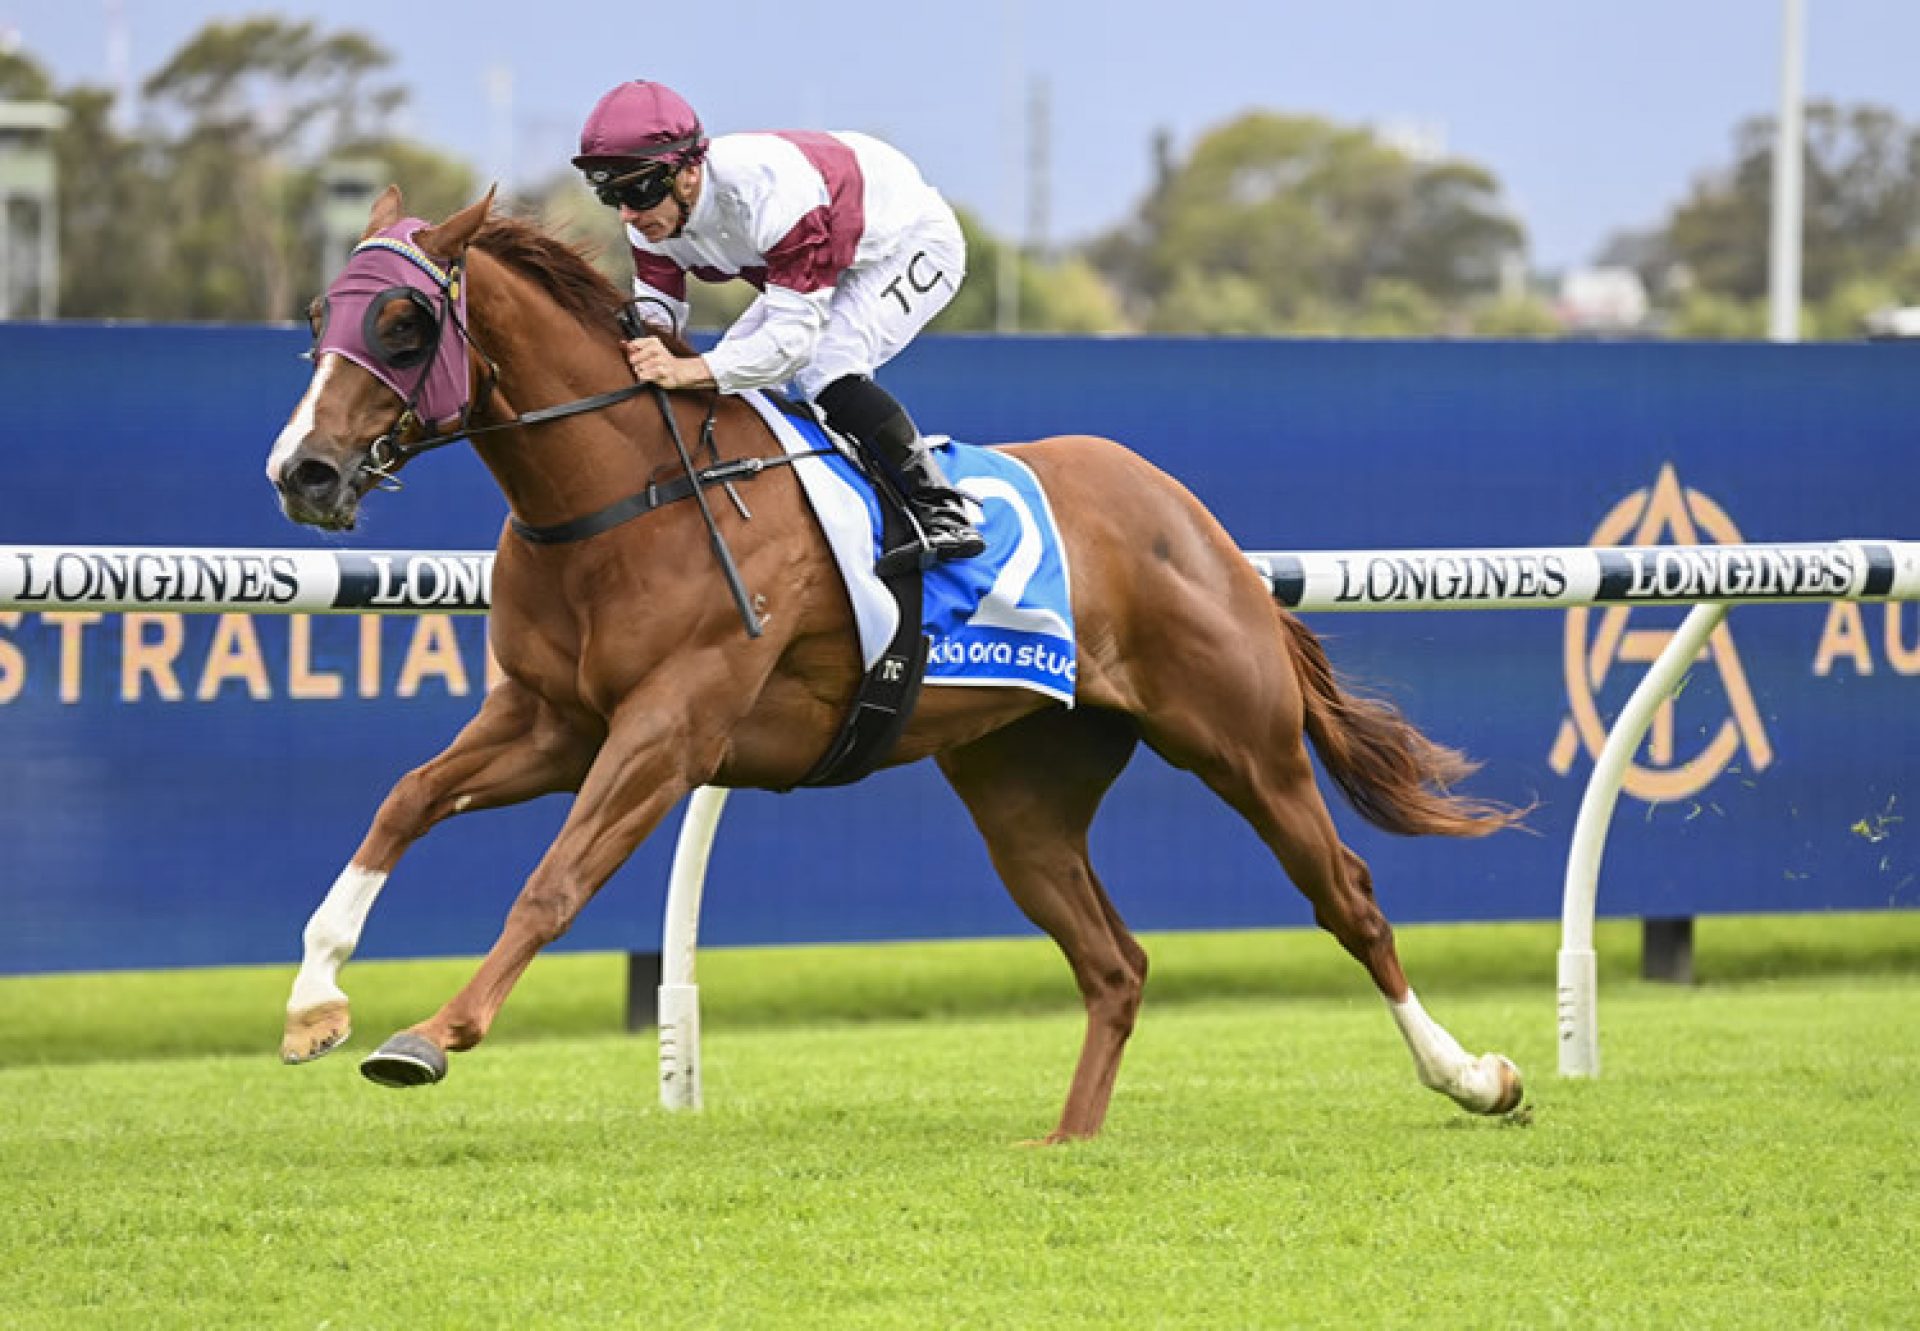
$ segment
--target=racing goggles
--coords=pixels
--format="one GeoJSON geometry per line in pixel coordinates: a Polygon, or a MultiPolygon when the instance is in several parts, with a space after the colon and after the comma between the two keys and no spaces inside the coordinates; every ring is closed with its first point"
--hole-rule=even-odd
{"type": "Polygon", "coordinates": [[[650,164],[613,179],[590,180],[595,195],[603,205],[614,208],[624,207],[639,212],[654,208],[671,193],[675,169],[670,163],[660,162],[650,164]]]}

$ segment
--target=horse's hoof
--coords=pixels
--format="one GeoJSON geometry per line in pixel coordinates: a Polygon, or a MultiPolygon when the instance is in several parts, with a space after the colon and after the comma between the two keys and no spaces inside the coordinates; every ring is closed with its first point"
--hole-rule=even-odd
{"type": "Polygon", "coordinates": [[[444,1079],[449,1069],[445,1052],[430,1040],[413,1032],[402,1032],[391,1037],[377,1050],[360,1062],[360,1072],[370,1080],[385,1087],[402,1088],[434,1084],[444,1079]]]}
{"type": "Polygon", "coordinates": [[[1487,1107],[1476,1111],[1488,1115],[1504,1115],[1519,1107],[1524,1095],[1523,1079],[1517,1066],[1505,1056],[1497,1053],[1489,1053],[1482,1056],[1481,1065],[1491,1067],[1497,1077],[1497,1093],[1487,1107]]]}
{"type": "Polygon", "coordinates": [[[343,1000],[323,1002],[302,1012],[287,1014],[281,1049],[281,1060],[289,1065],[312,1061],[330,1052],[346,1041],[351,1033],[348,1001],[343,1000]]]}

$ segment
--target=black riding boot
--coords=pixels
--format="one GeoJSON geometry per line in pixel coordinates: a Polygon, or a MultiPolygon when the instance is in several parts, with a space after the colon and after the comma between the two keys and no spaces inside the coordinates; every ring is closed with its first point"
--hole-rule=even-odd
{"type": "Polygon", "coordinates": [[[833,382],[815,397],[832,428],[855,439],[887,468],[899,486],[923,540],[883,554],[878,566],[883,575],[916,562],[923,568],[942,560],[969,558],[983,553],[987,544],[968,519],[965,496],[951,487],[932,451],[900,404],[873,380],[863,375],[847,375],[833,382]]]}

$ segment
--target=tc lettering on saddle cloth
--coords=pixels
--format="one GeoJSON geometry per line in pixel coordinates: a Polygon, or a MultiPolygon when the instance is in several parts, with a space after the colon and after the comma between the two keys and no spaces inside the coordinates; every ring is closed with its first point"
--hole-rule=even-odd
{"type": "MultiPolygon", "coordinates": [[[[980,507],[987,552],[976,559],[938,564],[924,574],[923,628],[930,642],[925,685],[1025,687],[1072,706],[1076,673],[1076,654],[1066,557],[1047,499],[1032,471],[1016,459],[986,448],[950,442],[941,445],[941,461],[951,481],[980,507]]],[[[794,467],[826,533],[852,602],[865,669],[878,659],[891,639],[898,620],[898,607],[872,571],[879,549],[879,506],[870,488],[838,450],[794,463],[794,467]]],[[[802,454],[833,445],[813,420],[793,417],[759,392],[741,394],[754,405],[789,454],[802,454]]]]}

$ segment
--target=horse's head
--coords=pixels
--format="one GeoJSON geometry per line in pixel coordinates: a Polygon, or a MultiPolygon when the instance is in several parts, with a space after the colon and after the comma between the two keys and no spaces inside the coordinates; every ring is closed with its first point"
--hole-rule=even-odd
{"type": "Polygon", "coordinates": [[[314,376],[274,445],[265,468],[287,516],[296,522],[337,531],[353,527],[362,495],[390,477],[404,459],[404,441],[438,423],[455,424],[467,412],[471,391],[463,270],[466,249],[491,209],[492,192],[436,227],[404,216],[399,188],[391,186],[377,199],[362,241],[312,311],[314,376]]]}

